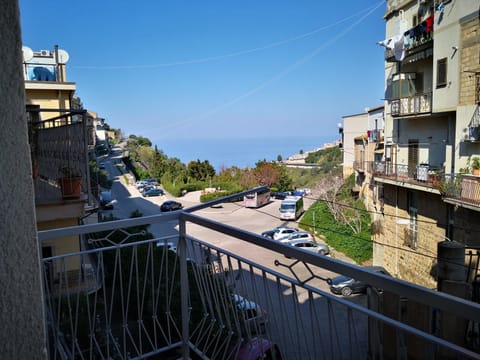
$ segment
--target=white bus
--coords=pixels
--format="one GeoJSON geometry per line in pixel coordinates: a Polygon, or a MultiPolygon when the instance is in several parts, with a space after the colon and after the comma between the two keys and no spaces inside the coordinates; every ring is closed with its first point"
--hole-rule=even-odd
{"type": "Polygon", "coordinates": [[[304,211],[303,202],[303,198],[300,196],[287,196],[283,201],[282,199],[281,205],[279,209],[280,213],[280,219],[285,220],[295,220],[302,215],[304,211]]]}
{"type": "Polygon", "coordinates": [[[248,208],[257,208],[262,206],[265,205],[270,202],[270,191],[267,187],[267,189],[257,192],[249,194],[244,196],[244,206],[248,208]]]}

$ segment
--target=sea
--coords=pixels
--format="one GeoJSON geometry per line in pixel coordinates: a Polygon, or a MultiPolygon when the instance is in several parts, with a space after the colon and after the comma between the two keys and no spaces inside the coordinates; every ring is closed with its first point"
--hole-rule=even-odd
{"type": "Polygon", "coordinates": [[[335,142],[337,139],[326,136],[304,136],[296,135],[282,137],[276,136],[252,138],[233,138],[211,139],[206,138],[184,139],[172,139],[152,140],[152,143],[165,153],[169,157],[179,158],[183,163],[188,164],[189,162],[198,160],[203,161],[208,160],[218,173],[223,168],[228,168],[234,166],[241,168],[249,167],[253,168],[258,161],[266,160],[275,162],[280,154],[284,161],[291,156],[300,153],[319,149],[327,143],[335,142]]]}

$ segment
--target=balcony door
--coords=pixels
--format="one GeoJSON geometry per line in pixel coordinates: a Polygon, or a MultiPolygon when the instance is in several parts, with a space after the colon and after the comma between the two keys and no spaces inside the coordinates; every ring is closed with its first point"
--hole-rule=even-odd
{"type": "Polygon", "coordinates": [[[416,177],[416,169],[418,164],[419,154],[419,145],[418,140],[409,140],[408,145],[408,177],[412,179],[416,177]]]}

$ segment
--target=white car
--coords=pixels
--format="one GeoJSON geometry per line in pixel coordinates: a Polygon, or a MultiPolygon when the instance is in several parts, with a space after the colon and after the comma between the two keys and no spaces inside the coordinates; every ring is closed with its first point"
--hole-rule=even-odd
{"type": "Polygon", "coordinates": [[[295,240],[304,240],[315,241],[315,240],[314,236],[310,233],[306,231],[297,231],[280,237],[276,240],[278,240],[282,242],[287,242],[295,240]]]}
{"type": "Polygon", "coordinates": [[[278,240],[281,238],[291,234],[299,231],[299,229],[291,227],[286,226],[283,226],[273,229],[274,231],[272,237],[274,240],[278,240]]]}
{"type": "Polygon", "coordinates": [[[327,255],[331,252],[330,251],[328,246],[324,244],[320,244],[315,242],[311,240],[305,240],[301,239],[299,240],[293,240],[284,242],[285,244],[296,247],[306,250],[311,251],[317,254],[323,255],[327,255]]]}
{"type": "Polygon", "coordinates": [[[135,183],[135,187],[138,189],[148,184],[146,181],[140,180],[135,183]]]}

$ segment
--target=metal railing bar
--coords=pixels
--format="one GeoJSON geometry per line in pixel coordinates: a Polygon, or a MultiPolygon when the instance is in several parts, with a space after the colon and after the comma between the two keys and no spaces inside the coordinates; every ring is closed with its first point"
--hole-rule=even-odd
{"type": "Polygon", "coordinates": [[[437,308],[453,313],[457,315],[466,317],[480,322],[480,305],[467,300],[444,293],[431,290],[399,279],[376,273],[372,271],[357,266],[324,256],[320,256],[295,247],[285,246],[277,241],[271,240],[254,233],[200,217],[193,214],[183,213],[179,215],[186,220],[205,227],[225,234],[297,259],[328,270],[362,280],[378,288],[390,291],[396,294],[401,295],[427,305],[435,303],[437,308]]]}
{"type": "Polygon", "coordinates": [[[136,218],[123,219],[119,220],[98,223],[96,224],[88,224],[77,226],[64,227],[55,229],[38,231],[38,237],[39,241],[51,240],[54,239],[69,236],[100,232],[115,229],[128,228],[143,225],[147,225],[171,221],[172,220],[178,220],[179,216],[179,212],[169,212],[169,213],[145,216],[136,218]]]}

